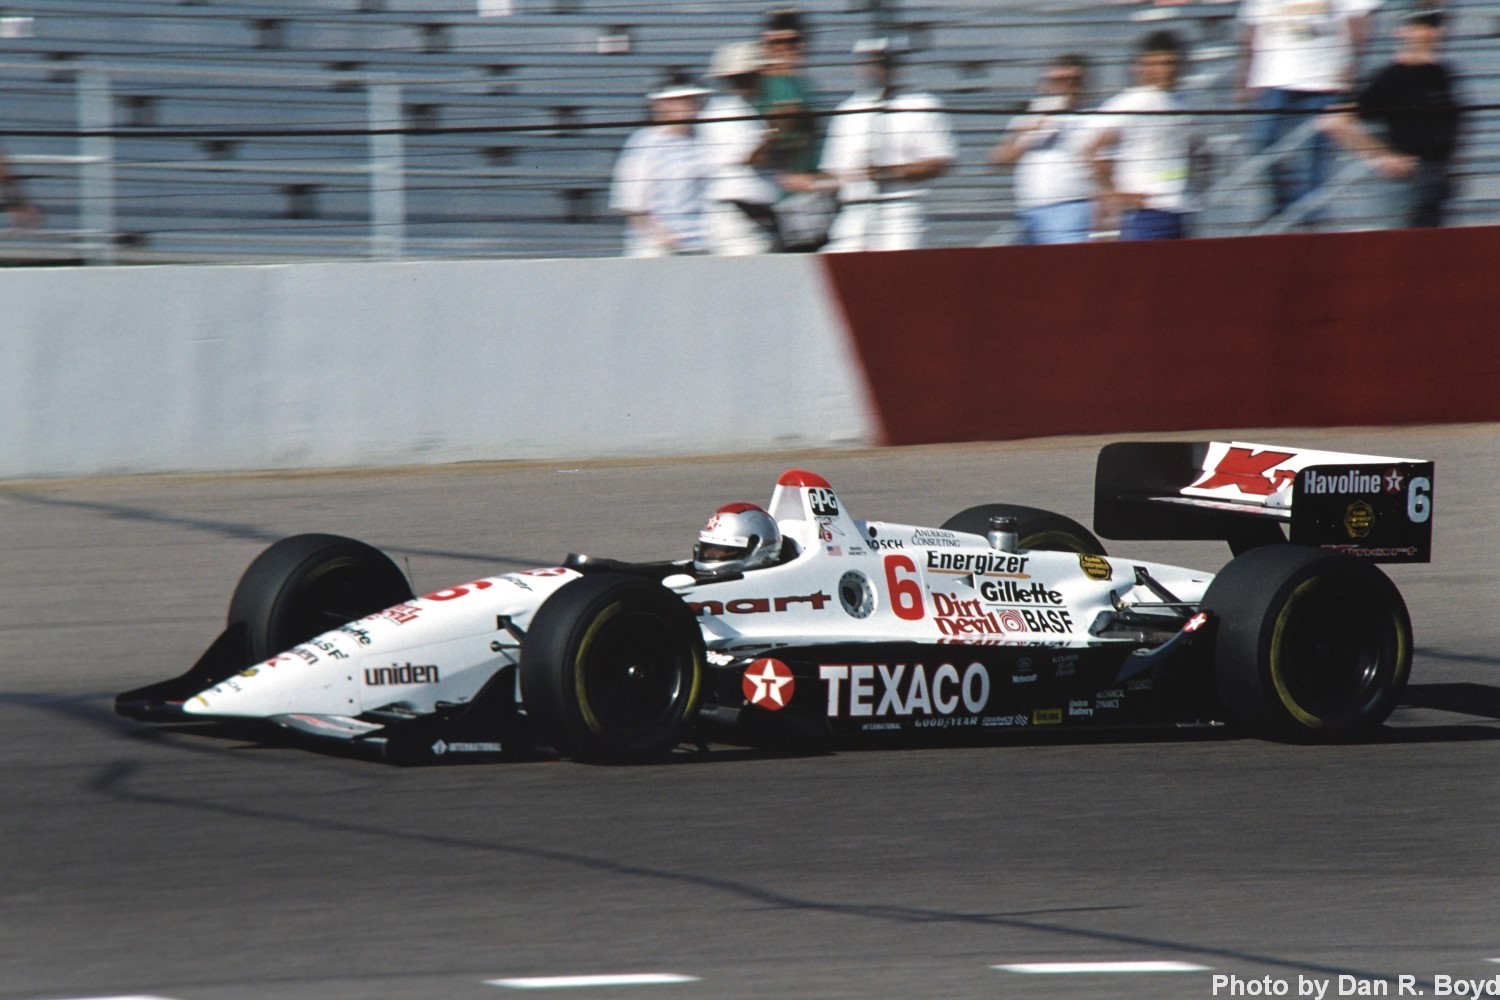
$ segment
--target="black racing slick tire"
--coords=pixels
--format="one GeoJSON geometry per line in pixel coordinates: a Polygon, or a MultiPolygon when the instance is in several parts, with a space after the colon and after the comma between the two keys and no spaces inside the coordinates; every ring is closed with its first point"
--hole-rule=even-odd
{"type": "Polygon", "coordinates": [[[1391,713],[1406,686],[1412,655],[1412,630],[1407,608],[1395,585],[1376,566],[1345,556],[1300,546],[1274,545],[1253,549],[1233,559],[1212,581],[1200,606],[1216,615],[1215,674],[1219,695],[1231,720],[1258,735],[1301,742],[1342,742],[1370,737],[1391,713]]]}
{"type": "Polygon", "coordinates": [[[689,607],[657,582],[618,574],[591,574],[565,584],[540,607],[527,631],[521,654],[522,701],[534,724],[537,742],[577,759],[606,763],[638,762],[664,755],[679,743],[697,716],[704,679],[706,657],[701,631],[689,607]]]}
{"type": "Polygon", "coordinates": [[[1017,547],[1022,550],[1070,551],[1083,555],[1106,555],[1105,549],[1098,539],[1083,525],[1066,516],[1045,510],[1026,506],[1003,504],[987,504],[969,508],[948,519],[941,527],[946,530],[958,531],[984,536],[990,529],[990,518],[996,516],[1013,517],[1017,522],[1017,547]]]}
{"type": "Polygon", "coordinates": [[[229,605],[228,624],[244,624],[252,663],[266,659],[340,625],[414,598],[413,592],[403,573],[388,556],[364,542],[329,534],[301,534],[279,540],[258,556],[242,575],[229,605]]]}

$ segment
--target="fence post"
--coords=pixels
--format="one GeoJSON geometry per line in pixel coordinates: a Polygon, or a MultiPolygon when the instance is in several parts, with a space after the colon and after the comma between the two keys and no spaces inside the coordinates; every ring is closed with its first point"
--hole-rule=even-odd
{"type": "Polygon", "coordinates": [[[79,152],[80,204],[79,215],[83,239],[84,260],[90,265],[111,265],[117,261],[113,143],[113,118],[111,85],[109,77],[101,71],[85,68],[79,72],[77,80],[77,110],[80,128],[79,152]]]}
{"type": "Polygon", "coordinates": [[[403,123],[401,112],[401,88],[397,83],[370,83],[367,88],[368,102],[370,172],[370,256],[385,258],[399,258],[404,251],[405,202],[403,137],[399,130],[403,123]]]}

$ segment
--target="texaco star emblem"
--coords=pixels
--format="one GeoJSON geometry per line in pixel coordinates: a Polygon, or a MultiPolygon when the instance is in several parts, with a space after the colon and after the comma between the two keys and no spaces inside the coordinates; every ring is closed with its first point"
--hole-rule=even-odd
{"type": "Polygon", "coordinates": [[[787,705],[795,690],[795,682],[792,673],[785,663],[774,659],[758,659],[745,669],[742,686],[745,698],[752,704],[771,711],[779,710],[787,705]]]}

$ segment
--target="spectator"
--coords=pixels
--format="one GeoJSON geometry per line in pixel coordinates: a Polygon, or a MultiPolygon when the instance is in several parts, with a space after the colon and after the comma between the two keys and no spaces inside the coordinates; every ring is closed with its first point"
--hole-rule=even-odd
{"type": "Polygon", "coordinates": [[[762,34],[764,61],[755,106],[766,118],[773,130],[766,168],[777,175],[778,183],[786,191],[805,191],[813,189],[820,154],[818,121],[814,111],[815,99],[812,89],[801,74],[806,48],[806,22],[801,12],[794,9],[777,9],[767,14],[762,34]]]}
{"type": "MultiPolygon", "coordinates": [[[[1335,104],[1353,89],[1359,55],[1368,33],[1368,14],[1379,5],[1379,0],[1244,0],[1238,17],[1242,24],[1239,99],[1244,105],[1256,104],[1264,114],[1256,122],[1253,138],[1257,150],[1268,148],[1311,117],[1335,104]]],[[[1326,137],[1315,133],[1307,149],[1282,160],[1271,168],[1272,215],[1276,215],[1326,182],[1334,154],[1326,137]]]]}
{"type": "Polygon", "coordinates": [[[1362,155],[1386,179],[1383,188],[1383,214],[1391,225],[1410,228],[1442,226],[1452,187],[1449,166],[1458,142],[1460,102],[1451,69],[1437,57],[1443,34],[1444,14],[1438,9],[1420,9],[1408,15],[1398,31],[1399,47],[1391,63],[1379,71],[1358,95],[1354,108],[1340,109],[1324,120],[1325,130],[1346,147],[1362,155]],[[1361,121],[1375,123],[1384,137],[1378,137],[1365,128],[1361,121]]]}
{"type": "Polygon", "coordinates": [[[627,141],[615,166],[610,205],[627,218],[626,256],[658,256],[703,252],[708,165],[695,134],[695,121],[701,100],[708,92],[677,76],[649,95],[653,125],[634,132],[627,141]]]}
{"type": "Polygon", "coordinates": [[[1046,244],[1088,241],[1093,227],[1092,178],[1085,151],[1090,136],[1086,118],[1075,113],[1087,88],[1088,60],[1079,54],[1065,54],[1052,59],[1040,80],[1041,95],[1031,102],[1028,113],[1013,120],[1004,139],[990,151],[990,161],[997,166],[1015,166],[1015,200],[1023,225],[1023,243],[1046,244]]]}
{"type": "Polygon", "coordinates": [[[922,184],[943,174],[954,159],[955,145],[939,100],[927,93],[902,91],[896,83],[899,48],[886,38],[863,40],[854,47],[862,88],[841,104],[831,123],[821,163],[823,171],[838,181],[841,206],[830,233],[829,251],[910,249],[921,245],[925,225],[921,202],[927,193],[922,184]]]}
{"type": "Polygon", "coordinates": [[[0,195],[13,227],[24,229],[36,228],[42,221],[42,212],[34,205],[28,201],[18,180],[12,171],[2,149],[0,149],[0,195]]]}
{"type": "Polygon", "coordinates": [[[1174,90],[1179,76],[1183,53],[1182,42],[1171,31],[1150,32],[1140,43],[1132,68],[1135,84],[1104,103],[1092,125],[1086,154],[1091,163],[1102,213],[1109,221],[1118,220],[1120,240],[1179,239],[1187,235],[1189,169],[1194,142],[1192,124],[1174,90]]]}
{"type": "Polygon", "coordinates": [[[773,246],[777,226],[772,208],[779,189],[759,171],[766,161],[772,133],[750,103],[758,91],[760,71],[765,63],[756,43],[730,43],[716,50],[709,73],[725,89],[705,106],[698,129],[699,140],[710,169],[708,192],[707,238],[711,252],[723,255],[742,255],[768,252],[773,246]]]}

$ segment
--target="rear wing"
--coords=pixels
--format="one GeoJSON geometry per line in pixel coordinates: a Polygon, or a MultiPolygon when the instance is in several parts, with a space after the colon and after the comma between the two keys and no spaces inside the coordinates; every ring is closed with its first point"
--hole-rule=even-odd
{"type": "Polygon", "coordinates": [[[1238,553],[1255,546],[1288,540],[1282,528],[1290,528],[1290,541],[1383,562],[1425,562],[1430,560],[1433,505],[1433,462],[1236,442],[1156,443],[1111,443],[1099,452],[1095,484],[1095,531],[1109,539],[1223,539],[1238,553]]]}

